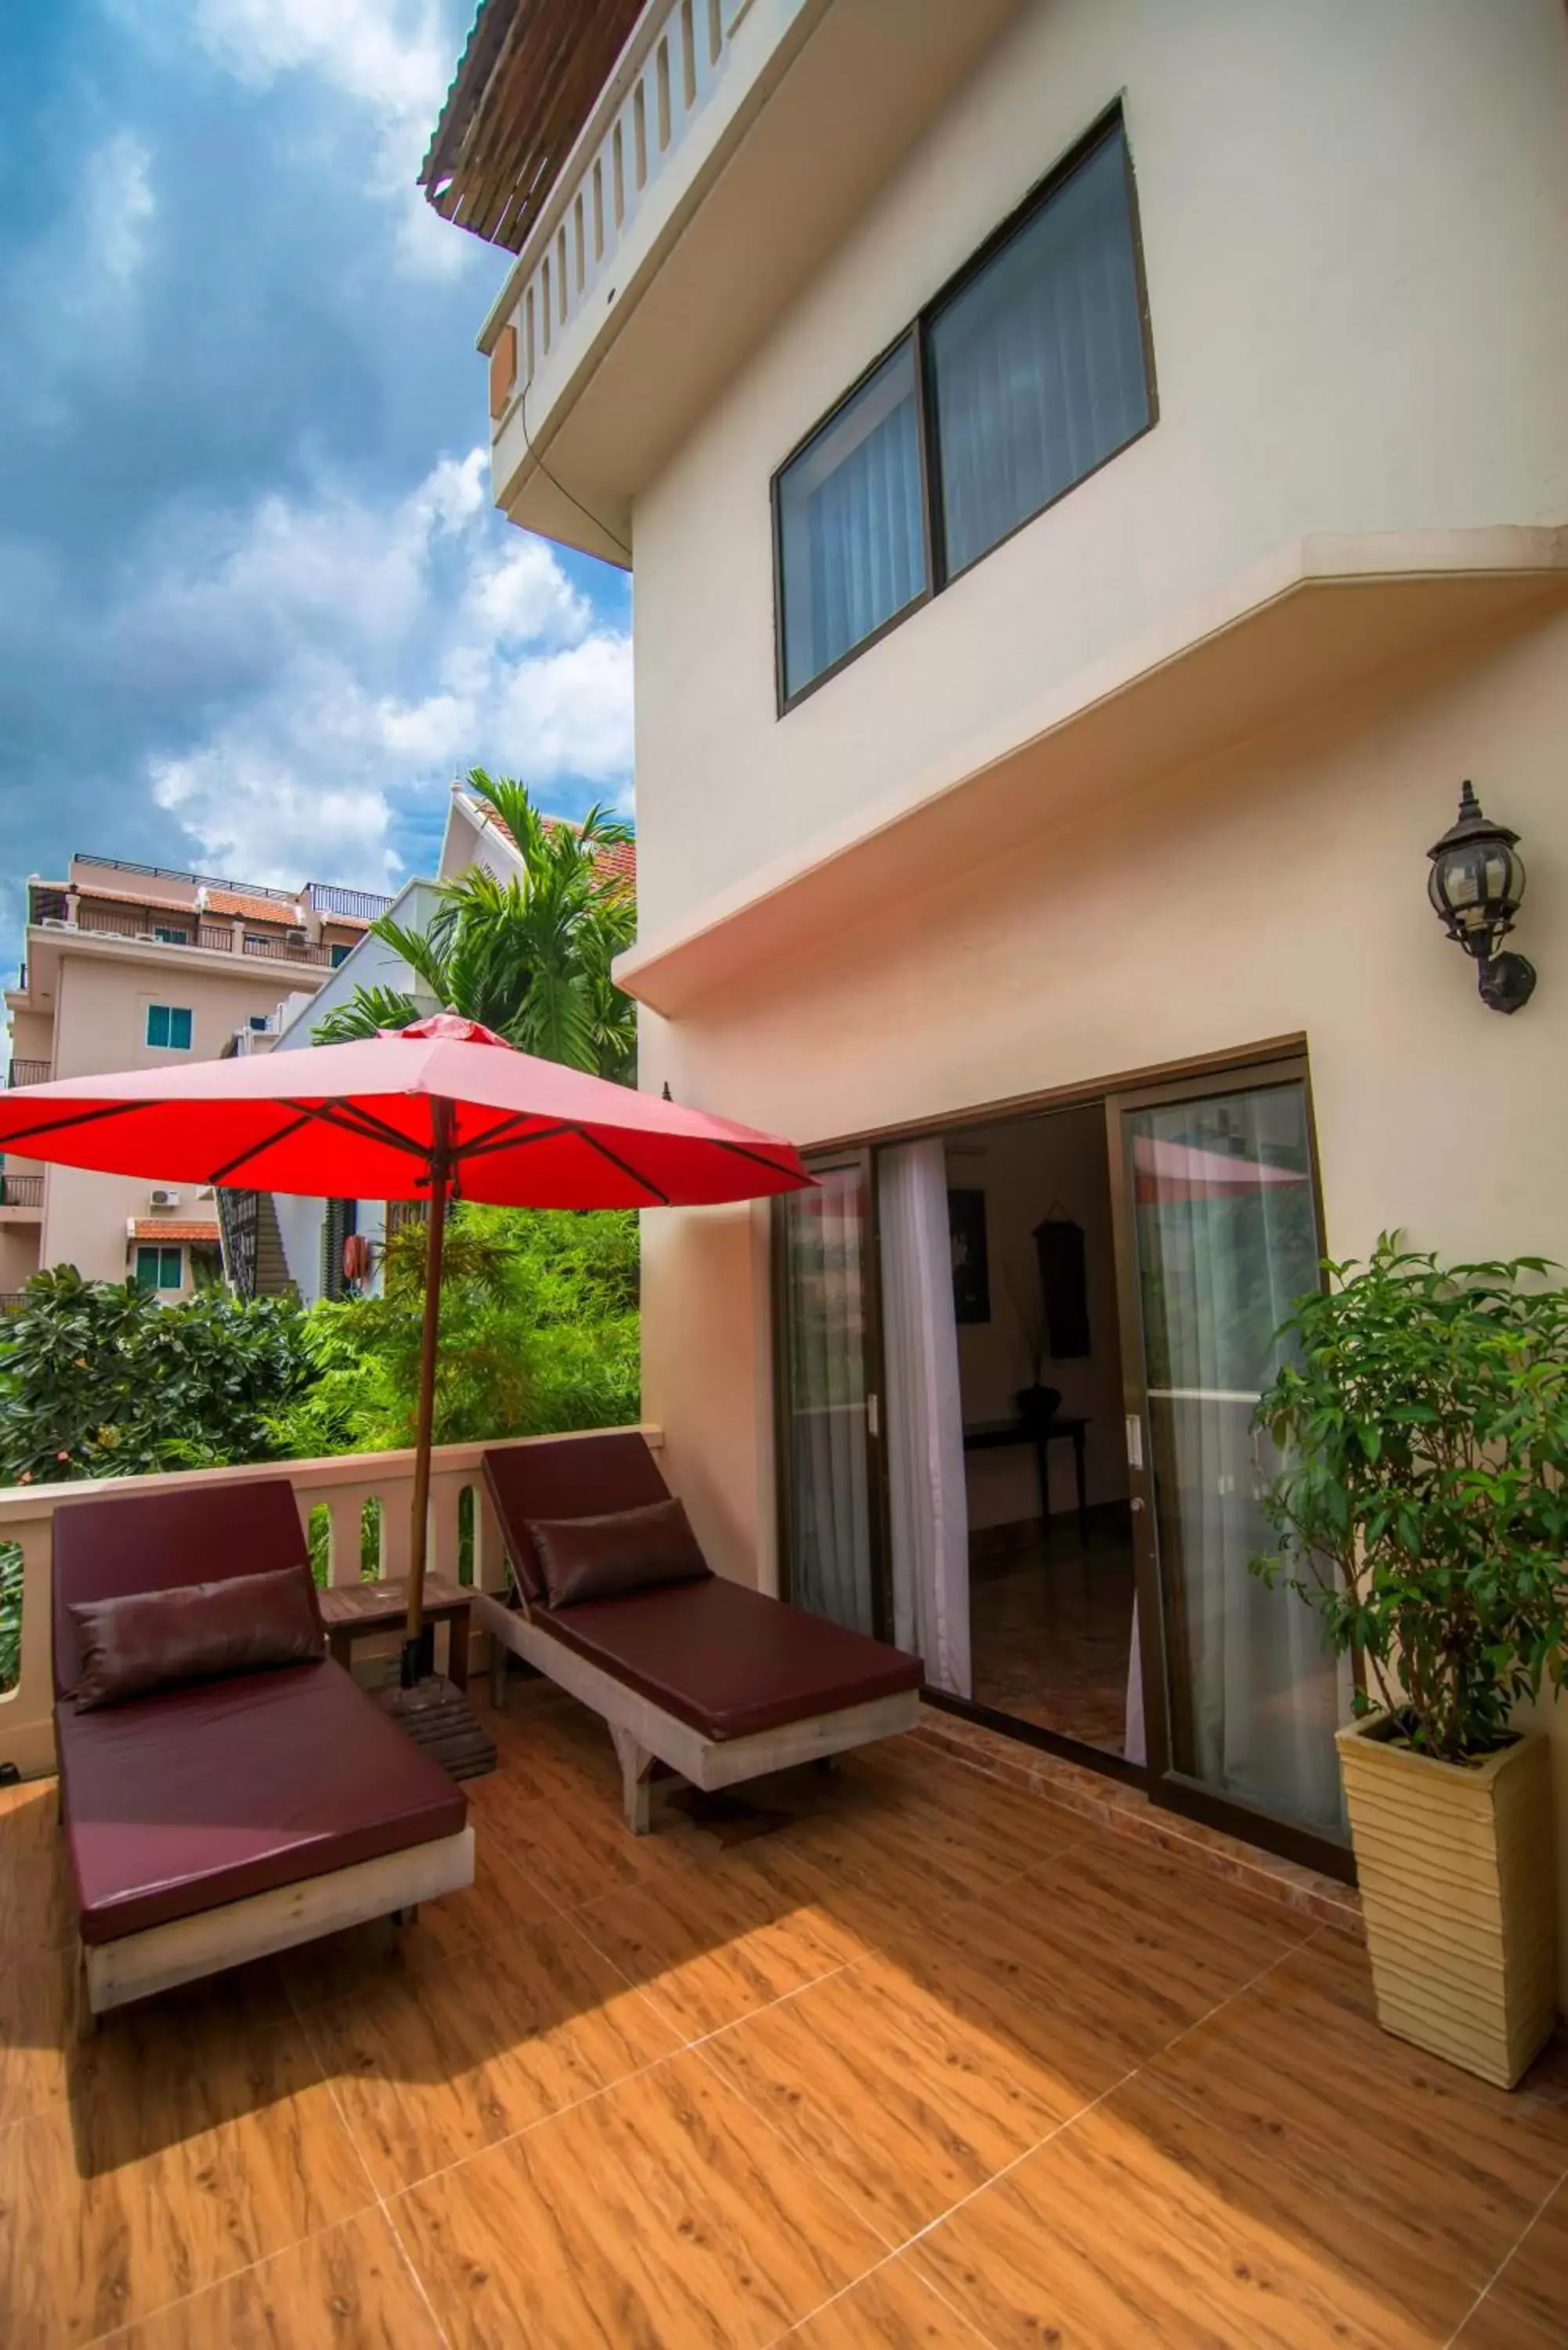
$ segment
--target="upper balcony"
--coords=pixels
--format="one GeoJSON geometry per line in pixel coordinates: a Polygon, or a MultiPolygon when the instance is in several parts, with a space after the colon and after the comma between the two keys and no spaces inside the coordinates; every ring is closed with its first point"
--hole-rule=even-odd
{"type": "MultiPolygon", "coordinates": [[[[649,0],[558,169],[536,122],[526,123],[508,62],[554,11],[514,5],[496,63],[470,100],[466,58],[431,152],[452,167],[432,172],[432,201],[498,241],[523,233],[517,264],[483,328],[479,348],[490,356],[495,501],[518,524],[618,564],[630,564],[634,502],[930,119],[1019,0],[649,0]]],[[[490,0],[471,44],[470,58],[509,0],[490,0]]]]}

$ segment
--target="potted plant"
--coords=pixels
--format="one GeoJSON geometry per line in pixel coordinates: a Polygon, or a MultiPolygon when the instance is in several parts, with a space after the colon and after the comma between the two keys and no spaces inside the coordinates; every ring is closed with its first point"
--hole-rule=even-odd
{"type": "Polygon", "coordinates": [[[1516,1707],[1562,1682],[1568,1601],[1568,1296],[1543,1259],[1442,1266],[1386,1233],[1365,1265],[1330,1265],[1330,1287],[1299,1301],[1284,1330],[1286,1358],[1257,1410],[1285,1460],[1263,1503],[1278,1547],[1251,1565],[1268,1582],[1282,1578],[1317,1609],[1334,1648],[1356,1659],[1356,1718],[1337,1738],[1380,2018],[1386,2029],[1506,2087],[1518,2080],[1552,2030],[1556,2008],[1554,1858],[1548,1740],[1513,1726],[1516,1707]]]}

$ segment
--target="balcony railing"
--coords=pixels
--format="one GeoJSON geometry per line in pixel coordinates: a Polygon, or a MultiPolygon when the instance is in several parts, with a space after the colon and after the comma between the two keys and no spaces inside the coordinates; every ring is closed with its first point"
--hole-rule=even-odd
{"type": "Polygon", "coordinates": [[[26,1292],[0,1292],[0,1317],[20,1313],[28,1303],[26,1292]]]}
{"type": "Polygon", "coordinates": [[[161,921],[134,908],[123,910],[79,906],[75,927],[82,931],[183,949],[196,948],[205,951],[233,952],[234,940],[233,926],[195,921],[186,924],[175,918],[161,921]]]}
{"type": "Polygon", "coordinates": [[[313,944],[302,937],[292,937],[286,940],[274,939],[259,934],[245,934],[243,941],[243,951],[245,955],[293,964],[332,967],[332,951],[328,946],[313,944]]]}
{"type": "MultiPolygon", "coordinates": [[[[164,1492],[244,1477],[280,1479],[292,1484],[304,1529],[326,1536],[327,1578],[333,1585],[354,1585],[366,1578],[365,1552],[373,1540],[377,1578],[403,1576],[408,1571],[414,1453],[400,1451],[142,1477],[0,1489],[0,1611],[14,1607],[17,1583],[21,1593],[19,1674],[13,1688],[0,1695],[0,1763],[14,1762],[25,1777],[54,1769],[52,1660],[52,1523],[57,1506],[91,1497],[164,1492]]],[[[486,1444],[437,1447],[431,1465],[428,1571],[454,1580],[459,1579],[462,1520],[472,1513],[472,1582],[478,1588],[498,1590],[504,1585],[504,1546],[484,1489],[481,1463],[486,1444]]],[[[388,1658],[396,1654],[397,1639],[391,1635],[383,1645],[388,1658]]],[[[643,1429],[651,1444],[662,1442],[659,1430],[643,1429]]],[[[374,1658],[375,1647],[366,1641],[357,1654],[374,1658]]],[[[507,1440],[509,1447],[543,1439],[507,1440]]]]}
{"type": "Polygon", "coordinates": [[[34,1085],[49,1083],[52,1074],[52,1064],[49,1060],[13,1056],[8,1062],[7,1085],[12,1089],[34,1085]]]}
{"type": "Polygon", "coordinates": [[[385,914],[395,901],[390,896],[313,882],[307,885],[303,894],[305,902],[319,913],[326,915],[335,914],[371,921],[385,914]]]}
{"type": "Polygon", "coordinates": [[[695,120],[709,104],[725,70],[734,31],[749,0],[664,0],[646,10],[576,152],[523,251],[523,276],[513,317],[517,331],[517,381],[526,388],[585,311],[605,307],[605,287],[616,285],[619,256],[653,184],[695,120]]]}
{"type": "Polygon", "coordinates": [[[0,1170],[0,1206],[27,1208],[42,1207],[44,1179],[42,1173],[15,1173],[0,1170]]]}

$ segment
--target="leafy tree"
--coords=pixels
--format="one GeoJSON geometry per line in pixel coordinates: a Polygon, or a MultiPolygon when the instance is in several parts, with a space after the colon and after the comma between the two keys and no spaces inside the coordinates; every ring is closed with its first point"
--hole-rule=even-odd
{"type": "Polygon", "coordinates": [[[303,1339],[303,1315],[291,1300],[241,1301],[217,1291],[204,1291],[179,1305],[164,1305],[147,1289],[88,1280],[68,1265],[38,1274],[27,1284],[25,1305],[0,1332],[0,1482],[23,1483],[131,1474],[275,1457],[265,1417],[299,1393],[315,1373],[303,1339]]]}
{"type": "MultiPolygon", "coordinates": [[[[303,1339],[303,1315],[288,1300],[240,1302],[214,1290],[167,1307],[151,1291],[83,1279],[73,1266],[40,1273],[27,1284],[26,1305],[0,1329],[0,1483],[46,1483],[252,1461],[276,1456],[267,1417],[300,1393],[317,1371],[303,1339]]],[[[19,1666],[23,1555],[15,1544],[0,1547],[0,1692],[15,1684],[19,1666]]]]}
{"type": "MultiPolygon", "coordinates": [[[[474,768],[466,778],[470,790],[499,817],[519,849],[523,871],[504,882],[479,867],[440,888],[438,909],[423,933],[383,917],[372,931],[402,958],[421,991],[449,1010],[482,1023],[529,1053],[620,1081],[630,1081],[635,1067],[635,1007],[610,977],[612,961],[635,934],[635,898],[628,882],[606,875],[602,852],[632,839],[631,827],[597,806],[576,827],[543,816],[522,784],[474,768]]],[[[420,1015],[413,994],[362,986],[315,1032],[316,1044],[340,1042],[409,1024],[420,1015]]]]}
{"type": "MultiPolygon", "coordinates": [[[[446,1243],[435,1404],[435,1440],[454,1442],[624,1423],[639,1411],[638,1234],[632,1211],[516,1211],[464,1204],[453,1211],[446,1243]]],[[[304,1335],[315,1374],[311,1384],[270,1419],[271,1436],[280,1452],[294,1458],[402,1448],[413,1440],[423,1295],[424,1234],[415,1224],[394,1233],[386,1247],[381,1296],[318,1305],[306,1318],[304,1335]]]]}
{"type": "Polygon", "coordinates": [[[1264,1503],[1280,1547],[1251,1565],[1268,1582],[1282,1576],[1318,1610],[1335,1650],[1362,1656],[1377,1697],[1417,1749],[1454,1762],[1484,1754],[1502,1742],[1514,1704],[1564,1679],[1563,1642],[1568,1636],[1568,1291],[1547,1283],[1553,1267],[1538,1257],[1442,1266],[1385,1233],[1366,1263],[1330,1265],[1333,1287],[1300,1300],[1282,1334],[1290,1350],[1256,1413],[1287,1457],[1264,1503]]]}

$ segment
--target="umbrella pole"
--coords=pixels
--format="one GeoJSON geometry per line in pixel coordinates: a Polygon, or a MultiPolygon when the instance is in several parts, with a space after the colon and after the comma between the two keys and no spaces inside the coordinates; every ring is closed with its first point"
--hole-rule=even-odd
{"type": "Polygon", "coordinates": [[[409,1690],[434,1671],[433,1628],[424,1624],[422,1601],[427,1549],[436,1357],[438,1347],[445,1221],[451,1178],[450,1144],[452,1116],[450,1105],[439,1099],[432,1104],[434,1130],[427,1243],[410,1535],[409,1601],[400,1672],[401,1687],[409,1690]]]}

